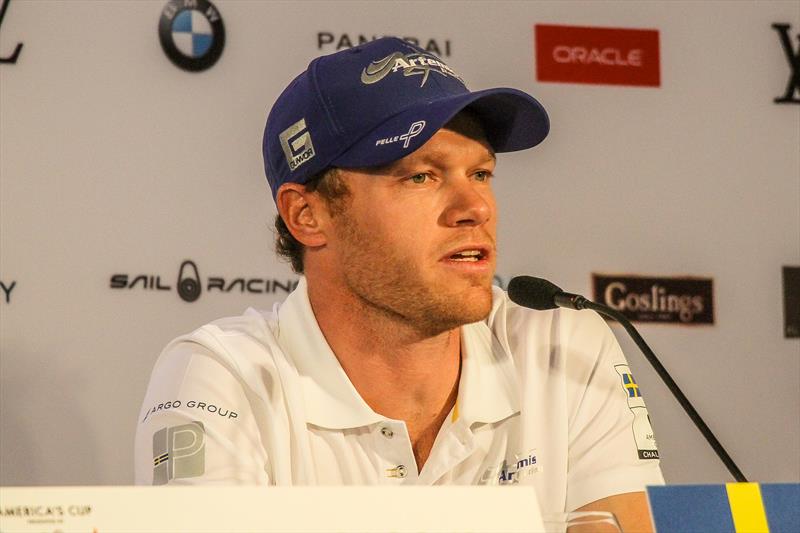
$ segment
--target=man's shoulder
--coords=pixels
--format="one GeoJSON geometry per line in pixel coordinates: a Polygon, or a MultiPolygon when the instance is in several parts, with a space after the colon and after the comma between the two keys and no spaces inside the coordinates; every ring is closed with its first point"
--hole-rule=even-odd
{"type": "Polygon", "coordinates": [[[272,420],[285,416],[282,398],[284,388],[281,353],[275,340],[273,313],[249,309],[241,315],[215,320],[173,340],[165,347],[155,363],[139,416],[136,434],[136,480],[138,484],[164,484],[177,477],[181,483],[247,482],[264,483],[264,449],[259,440],[261,433],[272,420]],[[172,450],[172,435],[176,433],[193,436],[200,449],[181,455],[180,450],[172,450]],[[171,464],[173,452],[178,459],[171,464]]]}
{"type": "Polygon", "coordinates": [[[230,316],[218,318],[198,327],[192,331],[178,336],[168,344],[167,348],[175,344],[186,342],[191,342],[206,346],[220,344],[226,344],[232,341],[249,339],[255,341],[274,341],[278,327],[277,314],[277,304],[273,310],[261,310],[253,308],[248,308],[240,315],[230,316]]]}
{"type": "Polygon", "coordinates": [[[253,308],[248,308],[240,315],[218,318],[198,328],[188,335],[197,336],[210,335],[217,338],[236,337],[249,337],[253,338],[274,337],[277,327],[277,314],[278,304],[271,310],[261,310],[253,308]]]}
{"type": "Polygon", "coordinates": [[[563,308],[544,310],[536,310],[527,308],[514,303],[508,296],[507,291],[493,285],[493,303],[491,311],[485,322],[496,336],[515,338],[521,337],[527,338],[533,335],[540,339],[544,338],[561,339],[565,338],[590,340],[604,337],[609,331],[607,324],[598,314],[590,311],[579,311],[563,308]]]}
{"type": "Polygon", "coordinates": [[[159,357],[154,369],[154,374],[172,367],[186,369],[192,361],[198,358],[213,360],[226,367],[234,374],[248,373],[255,367],[274,366],[275,357],[281,353],[277,340],[278,323],[277,306],[271,311],[249,308],[241,315],[225,317],[214,320],[174,339],[166,345],[159,357]]]}
{"type": "Polygon", "coordinates": [[[609,329],[604,320],[596,313],[589,311],[577,311],[573,309],[560,308],[543,310],[529,309],[511,301],[506,291],[496,286],[492,286],[492,309],[485,322],[492,330],[503,329],[510,331],[523,331],[532,329],[543,330],[541,329],[565,331],[569,332],[573,330],[587,330],[591,333],[595,333],[609,329]]]}

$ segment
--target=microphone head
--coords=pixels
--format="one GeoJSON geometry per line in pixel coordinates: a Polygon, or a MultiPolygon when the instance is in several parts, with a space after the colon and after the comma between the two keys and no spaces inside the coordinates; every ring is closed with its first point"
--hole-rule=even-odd
{"type": "Polygon", "coordinates": [[[529,276],[518,276],[510,280],[508,287],[508,296],[516,304],[529,308],[537,310],[543,310],[554,309],[558,307],[554,300],[556,294],[563,292],[559,287],[548,281],[543,279],[529,276]]]}

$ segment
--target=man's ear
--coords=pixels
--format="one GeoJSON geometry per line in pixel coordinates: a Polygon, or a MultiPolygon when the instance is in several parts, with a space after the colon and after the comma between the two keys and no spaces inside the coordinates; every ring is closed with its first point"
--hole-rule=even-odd
{"type": "Polygon", "coordinates": [[[315,193],[308,191],[304,185],[293,183],[284,183],[279,189],[276,196],[276,204],[278,211],[294,238],[305,246],[311,248],[325,245],[327,241],[324,231],[324,221],[327,216],[327,211],[325,203],[315,193]]]}

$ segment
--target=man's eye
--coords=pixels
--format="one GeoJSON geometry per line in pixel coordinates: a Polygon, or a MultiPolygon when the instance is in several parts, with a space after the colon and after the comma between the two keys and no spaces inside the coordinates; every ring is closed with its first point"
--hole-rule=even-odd
{"type": "Polygon", "coordinates": [[[474,178],[478,181],[487,181],[492,177],[492,173],[488,171],[479,171],[474,174],[474,178]]]}
{"type": "Polygon", "coordinates": [[[422,184],[426,182],[429,176],[429,175],[425,173],[420,173],[422,174],[417,174],[410,177],[410,181],[416,184],[422,184]]]}

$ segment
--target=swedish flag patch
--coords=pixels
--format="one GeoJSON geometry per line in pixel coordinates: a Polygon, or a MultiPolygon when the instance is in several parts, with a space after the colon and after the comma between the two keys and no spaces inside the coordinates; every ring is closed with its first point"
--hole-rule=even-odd
{"type": "Polygon", "coordinates": [[[641,397],[639,386],[636,382],[632,374],[628,373],[623,373],[622,375],[623,385],[627,392],[629,398],[641,397]]]}

